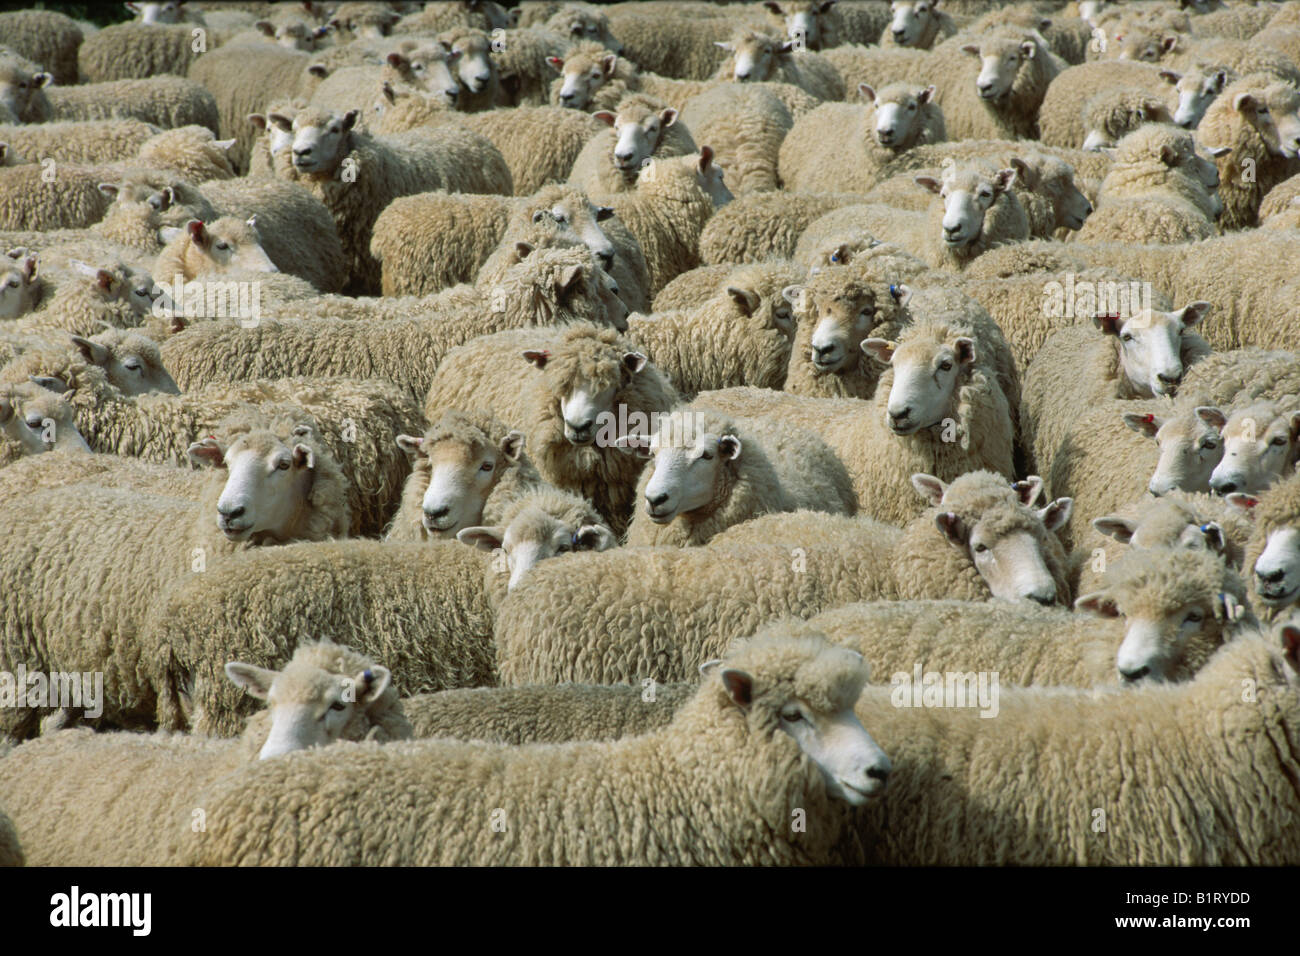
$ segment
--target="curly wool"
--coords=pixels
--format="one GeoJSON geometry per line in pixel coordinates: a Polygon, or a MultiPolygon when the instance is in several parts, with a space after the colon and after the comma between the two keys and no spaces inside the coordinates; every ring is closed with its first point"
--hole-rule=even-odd
{"type": "Polygon", "coordinates": [[[191,64],[203,58],[193,49],[194,37],[193,24],[145,24],[131,22],[104,27],[88,37],[81,45],[78,52],[78,66],[81,76],[90,83],[148,77],[164,74],[186,75],[191,64]]]}
{"type": "Polygon", "coordinates": [[[57,162],[89,165],[110,163],[137,154],[143,144],[158,132],[158,128],[134,119],[112,119],[106,120],[18,124],[0,126],[0,141],[8,144],[11,149],[32,160],[50,158],[57,162]]]}
{"type": "MultiPolygon", "coordinates": [[[[1255,564],[1266,547],[1269,535],[1276,531],[1288,528],[1300,528],[1300,476],[1293,475],[1274,484],[1260,497],[1259,502],[1250,512],[1254,527],[1246,546],[1242,566],[1251,578],[1251,594],[1258,597],[1258,580],[1253,571],[1255,564]]],[[[1261,613],[1269,618],[1283,616],[1292,608],[1278,609],[1259,602],[1261,613]]]]}
{"type": "Polygon", "coordinates": [[[875,311],[876,294],[873,287],[848,266],[830,266],[808,279],[801,289],[803,308],[795,311],[798,324],[783,390],[791,394],[819,397],[870,399],[875,392],[881,369],[861,352],[861,342],[867,337],[880,334],[875,311]],[[833,372],[825,372],[813,364],[812,338],[818,327],[829,316],[833,316],[845,340],[843,365],[833,372]],[[872,329],[863,329],[854,325],[863,309],[870,309],[872,329]]]}
{"type": "Polygon", "coordinates": [[[697,142],[709,145],[714,151],[718,162],[727,172],[728,186],[735,195],[779,189],[782,184],[778,171],[780,150],[794,123],[790,110],[767,84],[726,83],[704,92],[690,99],[682,110],[681,119],[697,142]]]}
{"type": "Polygon", "coordinates": [[[548,183],[564,182],[586,143],[606,127],[589,113],[552,106],[521,106],[507,109],[496,109],[467,115],[459,119],[465,126],[490,140],[501,153],[513,177],[515,196],[528,196],[548,183]],[[545,143],[545,149],[538,149],[538,143],[545,143]]]}
{"type": "Polygon", "coordinates": [[[49,118],[56,120],[79,121],[116,119],[134,119],[165,129],[196,125],[211,129],[216,126],[218,117],[215,98],[205,87],[191,79],[167,75],[153,75],[146,78],[124,79],[99,83],[48,87],[43,91],[49,104],[49,118]]]}
{"type": "Polygon", "coordinates": [[[710,218],[698,237],[699,260],[706,264],[758,263],[773,259],[788,259],[792,257],[803,232],[815,220],[836,209],[861,203],[864,197],[855,193],[832,193],[800,194],[784,191],[756,193],[736,198],[710,218]]]}
{"type": "Polygon", "coordinates": [[[5,45],[19,55],[40,64],[51,73],[55,82],[63,86],[78,83],[78,51],[84,40],[83,31],[74,19],[64,14],[50,10],[38,10],[34,9],[0,13],[0,33],[4,38],[5,45]]]}
{"type": "Polygon", "coordinates": [[[1062,70],[1049,86],[1039,112],[1039,126],[1042,143],[1047,146],[1077,148],[1081,146],[1090,130],[1085,122],[1085,105],[1114,89],[1140,91],[1168,104],[1170,88],[1160,76],[1162,66],[1135,60],[1088,62],[1069,66],[1062,70]]]}
{"type": "MultiPolygon", "coordinates": [[[[623,171],[615,163],[614,152],[618,139],[617,131],[606,126],[590,138],[576,157],[567,179],[568,184],[604,201],[614,195],[635,192],[644,170],[623,171]]],[[[699,149],[690,129],[680,117],[670,126],[660,125],[659,136],[653,147],[651,158],[664,159],[692,154],[699,149]]],[[[619,122],[643,125],[651,117],[666,108],[669,104],[646,94],[631,94],[620,103],[616,113],[619,122]]]]}

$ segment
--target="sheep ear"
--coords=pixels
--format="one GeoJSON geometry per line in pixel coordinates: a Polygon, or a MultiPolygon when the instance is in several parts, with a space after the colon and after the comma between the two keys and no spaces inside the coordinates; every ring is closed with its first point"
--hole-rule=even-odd
{"type": "Polygon", "coordinates": [[[876,99],[876,94],[873,88],[868,83],[859,83],[858,90],[862,97],[869,102],[874,103],[876,99]]]}
{"type": "Polygon", "coordinates": [[[313,63],[308,66],[307,71],[309,75],[321,79],[326,78],[329,74],[329,67],[323,63],[313,63]]]}
{"type": "Polygon", "coordinates": [[[920,496],[929,502],[933,506],[939,505],[947,488],[944,482],[936,477],[925,473],[916,473],[911,476],[911,483],[920,496]]]}
{"type": "Polygon", "coordinates": [[[784,15],[780,4],[774,0],[766,0],[763,4],[764,7],[775,15],[780,16],[784,15]]]}
{"type": "Polygon", "coordinates": [[[69,391],[69,386],[59,378],[52,376],[29,376],[30,382],[56,394],[62,394],[69,391]]]}
{"type": "Polygon", "coordinates": [[[714,44],[718,48],[728,52],[734,52],[734,44],[728,41],[715,41],[714,44]]]}
{"type": "Polygon", "coordinates": [[[345,132],[350,131],[355,125],[360,111],[356,109],[351,109],[344,114],[341,121],[342,130],[345,132]]]}
{"type": "Polygon", "coordinates": [[[207,247],[209,238],[202,220],[192,219],[186,223],[186,230],[195,244],[201,247],[207,247]]]}
{"type": "Polygon", "coordinates": [[[622,356],[621,363],[624,369],[629,373],[634,375],[640,373],[645,368],[648,363],[648,358],[645,354],[633,351],[628,351],[622,356]]]}
{"type": "Polygon", "coordinates": [[[1075,610],[1089,612],[1104,617],[1119,617],[1120,613],[1116,603],[1103,591],[1089,593],[1080,597],[1074,603],[1075,610]]]}
{"type": "Polygon", "coordinates": [[[1097,518],[1092,521],[1092,526],[1098,533],[1111,538],[1123,544],[1129,544],[1136,530],[1136,523],[1130,519],[1115,515],[1109,515],[1097,518]]]}
{"type": "Polygon", "coordinates": [[[212,145],[223,151],[227,151],[238,141],[234,138],[221,140],[215,139],[212,141],[212,145]]]}
{"type": "Polygon", "coordinates": [[[959,364],[966,365],[972,365],[976,359],[976,353],[974,341],[971,338],[962,336],[956,339],[953,344],[954,350],[959,364]]]}
{"type": "Polygon", "coordinates": [[[376,664],[365,670],[353,680],[358,692],[356,702],[365,705],[373,704],[381,697],[391,683],[391,673],[389,669],[381,665],[376,664]]]}
{"type": "Polygon", "coordinates": [[[650,436],[638,433],[630,433],[617,437],[614,441],[614,447],[633,454],[642,459],[649,459],[653,457],[650,436]]]}
{"type": "Polygon", "coordinates": [[[894,353],[894,345],[889,341],[878,338],[867,338],[861,344],[862,351],[869,357],[882,364],[889,364],[894,353]]]}
{"type": "Polygon", "coordinates": [[[515,462],[519,461],[524,452],[526,439],[525,434],[517,430],[510,430],[502,440],[499,450],[508,461],[515,462]]]}
{"type": "Polygon", "coordinates": [[[1025,479],[1013,482],[1011,486],[1021,503],[1026,506],[1031,507],[1038,501],[1043,492],[1044,482],[1039,475],[1029,475],[1025,479]]]}
{"type": "Polygon", "coordinates": [[[724,668],[721,672],[720,676],[723,686],[733,703],[747,710],[752,701],[753,691],[753,677],[746,672],[735,668],[724,668]]]}
{"type": "Polygon", "coordinates": [[[1163,53],[1169,53],[1176,49],[1179,39],[1177,35],[1172,35],[1163,38],[1160,45],[1163,53]]]}
{"type": "Polygon", "coordinates": [[[1000,193],[1009,190],[1016,181],[1017,177],[1017,168],[1005,168],[998,171],[995,175],[993,185],[995,192],[1000,193]]]}
{"type": "Polygon", "coordinates": [[[1048,531],[1056,531],[1063,527],[1069,520],[1073,509],[1073,499],[1069,497],[1062,497],[1053,501],[1036,513],[1048,531]]]}
{"type": "Polygon", "coordinates": [[[917,99],[919,104],[924,104],[932,102],[936,93],[936,87],[932,84],[917,92],[917,99]]]}
{"type": "Polygon", "coordinates": [[[551,56],[546,58],[546,63],[558,72],[562,72],[564,64],[563,59],[557,56],[551,56]]]}
{"type": "Polygon", "coordinates": [[[734,461],[740,457],[742,449],[742,442],[738,436],[730,435],[723,435],[718,440],[718,448],[720,456],[722,460],[734,461]]]}
{"type": "Polygon", "coordinates": [[[283,132],[292,132],[292,120],[283,114],[279,113],[271,113],[266,116],[266,121],[278,129],[283,132]]]}
{"type": "Polygon", "coordinates": [[[931,192],[937,194],[941,192],[942,188],[942,184],[940,180],[936,179],[932,176],[925,175],[914,177],[914,183],[931,192]]]}
{"type": "Polygon", "coordinates": [[[1224,621],[1233,624],[1241,623],[1248,612],[1247,608],[1236,596],[1226,592],[1220,592],[1216,598],[1216,610],[1224,621]]]}
{"type": "Polygon", "coordinates": [[[698,164],[698,168],[701,173],[707,172],[713,162],[715,154],[711,146],[705,145],[700,148],[700,158],[698,164]]]}
{"type": "Polygon", "coordinates": [[[1281,628],[1279,636],[1283,650],[1283,654],[1292,671],[1289,680],[1294,684],[1300,671],[1300,626],[1293,624],[1286,624],[1281,628]]]}
{"type": "Polygon", "coordinates": [[[424,440],[423,437],[400,434],[395,439],[396,443],[406,454],[411,459],[424,456],[422,445],[424,440]]]}
{"type": "Polygon", "coordinates": [[[457,533],[457,541],[484,551],[493,551],[502,546],[504,529],[499,527],[475,526],[462,529],[457,533]]]}
{"type": "Polygon", "coordinates": [[[1206,522],[1199,529],[1205,540],[1208,549],[1217,554],[1223,555],[1227,546],[1226,538],[1222,527],[1216,522],[1206,522]]]}
{"type": "Polygon", "coordinates": [[[583,272],[581,266],[574,264],[566,267],[561,272],[557,286],[557,291],[562,292],[567,292],[581,279],[583,272]]]}
{"type": "Polygon", "coordinates": [[[974,44],[965,44],[960,49],[965,54],[978,57],[980,53],[978,45],[974,44]]]}
{"type": "Polygon", "coordinates": [[[666,128],[670,127],[676,123],[680,113],[674,108],[666,108],[659,113],[659,117],[662,128],[666,128]]]}
{"type": "Polygon", "coordinates": [[[104,366],[112,356],[109,348],[101,344],[73,334],[70,338],[72,343],[87,361],[97,366],[104,366]]]}
{"type": "Polygon", "coordinates": [[[615,215],[615,208],[607,206],[600,206],[595,209],[594,216],[597,222],[605,221],[615,215]]]}
{"type": "Polygon", "coordinates": [[[295,468],[304,468],[309,471],[315,469],[315,457],[314,452],[307,444],[297,443],[292,450],[292,463],[295,468]]]}
{"type": "Polygon", "coordinates": [[[616,70],[617,62],[617,56],[614,54],[608,54],[601,59],[601,74],[607,77],[613,76],[616,70]]]}
{"type": "Polygon", "coordinates": [[[722,664],[722,660],[717,658],[701,663],[698,667],[698,672],[702,678],[706,678],[717,668],[722,664]]]}
{"type": "Polygon", "coordinates": [[[957,514],[950,512],[942,512],[935,515],[935,524],[939,531],[952,544],[962,548],[966,547],[966,530],[964,524],[957,514]]]}
{"type": "Polygon", "coordinates": [[[1253,519],[1254,512],[1253,510],[1258,504],[1260,499],[1256,496],[1245,493],[1237,492],[1232,492],[1225,496],[1225,501],[1232,507],[1238,511],[1253,519]]]}
{"type": "Polygon", "coordinates": [[[1216,93],[1222,91],[1226,83],[1226,71],[1221,69],[1213,75],[1213,88],[1216,93]]]}
{"type": "Polygon", "coordinates": [[[804,286],[795,285],[791,285],[783,288],[781,294],[783,299],[794,308],[799,309],[801,303],[804,290],[804,286]]]}
{"type": "Polygon", "coordinates": [[[388,65],[396,69],[403,67],[407,61],[405,56],[398,52],[390,52],[385,59],[388,65]]]}
{"type": "Polygon", "coordinates": [[[225,467],[224,450],[216,438],[210,436],[200,441],[193,443],[188,447],[187,452],[188,457],[197,464],[220,468],[225,467]]]}
{"type": "Polygon", "coordinates": [[[1036,56],[1037,50],[1036,44],[1032,41],[1025,41],[1020,44],[1020,50],[1026,59],[1032,59],[1036,56]]]}
{"type": "Polygon", "coordinates": [[[900,307],[907,307],[913,296],[913,290],[907,284],[892,284],[889,288],[890,295],[900,307]]]}
{"type": "Polygon", "coordinates": [[[1193,411],[1199,419],[1205,423],[1217,429],[1222,429],[1227,421],[1227,417],[1221,410],[1216,407],[1208,406],[1197,406],[1193,411]]]}
{"type": "Polygon", "coordinates": [[[1176,85],[1181,79],[1181,74],[1171,70],[1161,70],[1158,75],[1162,79],[1169,85],[1176,85]]]}
{"type": "Polygon", "coordinates": [[[1160,151],[1160,160],[1166,166],[1172,168],[1178,165],[1179,156],[1176,150],[1170,144],[1162,144],[1160,151]]]}
{"type": "Polygon", "coordinates": [[[1010,161],[1011,166],[1015,169],[1018,178],[1027,188],[1034,188],[1036,178],[1033,174],[1033,171],[1024,159],[1017,157],[1013,157],[1010,161]]]}
{"type": "Polygon", "coordinates": [[[745,316],[751,316],[758,308],[761,301],[756,293],[751,290],[739,288],[735,286],[727,286],[725,292],[736,304],[745,316]]]}
{"type": "Polygon", "coordinates": [[[613,113],[606,110],[601,110],[592,114],[593,117],[611,127],[615,126],[617,116],[613,113]]]}
{"type": "Polygon", "coordinates": [[[1256,112],[1261,105],[1255,95],[1249,92],[1243,92],[1235,95],[1232,106],[1238,112],[1256,112]]]}
{"type": "Polygon", "coordinates": [[[269,20],[259,20],[255,22],[254,27],[267,37],[274,37],[275,33],[274,25],[269,20]]]}
{"type": "Polygon", "coordinates": [[[100,193],[112,200],[116,199],[120,191],[120,186],[116,183],[103,182],[98,184],[97,188],[100,193]]]}
{"type": "Polygon", "coordinates": [[[279,672],[266,669],[242,662],[235,661],[226,663],[224,670],[227,676],[234,684],[242,688],[251,696],[260,700],[266,700],[269,695],[272,685],[279,672]]]}
{"type": "MultiPolygon", "coordinates": [[[[1217,159],[1229,154],[1233,151],[1231,146],[1220,146],[1216,147],[1210,147],[1205,150],[1213,159],[1217,159]]],[[[1293,198],[1292,203],[1296,202],[1293,198]]]]}
{"type": "Polygon", "coordinates": [[[1148,438],[1154,439],[1159,429],[1164,424],[1163,420],[1150,413],[1125,412],[1122,417],[1126,426],[1148,438]]]}
{"type": "Polygon", "coordinates": [[[528,257],[535,249],[534,245],[525,241],[516,241],[514,248],[517,261],[522,261],[528,257]]]}
{"type": "Polygon", "coordinates": [[[1094,324],[1104,335],[1115,336],[1119,335],[1122,324],[1121,316],[1117,313],[1106,313],[1094,315],[1094,324]]]}
{"type": "Polygon", "coordinates": [[[539,369],[544,369],[549,360],[550,354],[549,350],[525,350],[522,354],[523,359],[539,369]]]}
{"type": "Polygon", "coordinates": [[[581,526],[573,537],[574,546],[586,550],[598,552],[611,549],[617,545],[617,540],[612,531],[603,525],[595,524],[581,526]]]}
{"type": "Polygon", "coordinates": [[[1190,328],[1199,323],[1212,308],[1212,304],[1206,301],[1196,301],[1173,313],[1180,317],[1184,328],[1190,328]]]}

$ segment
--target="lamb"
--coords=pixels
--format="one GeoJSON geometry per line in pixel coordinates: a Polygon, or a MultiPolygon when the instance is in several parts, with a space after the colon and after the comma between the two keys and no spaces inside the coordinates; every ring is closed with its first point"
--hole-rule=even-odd
{"type": "Polygon", "coordinates": [[[886,801],[858,816],[861,836],[878,841],[874,862],[901,865],[1055,864],[1060,865],[1265,865],[1291,862],[1300,851],[1291,822],[1300,805],[1291,784],[1297,765],[1287,746],[1296,739],[1296,633],[1284,631],[1284,650],[1256,636],[1229,642],[1190,683],[1114,693],[1036,689],[1000,693],[998,720],[983,720],[971,709],[899,708],[900,688],[868,688],[855,708],[896,761],[886,801]],[[1193,753],[1200,772],[1191,776],[1173,771],[1169,755],[1193,753]],[[1108,829],[1094,830],[1101,810],[1108,829]],[[1045,784],[1051,787],[1052,799],[1041,799],[1045,784]],[[1220,733],[1206,733],[1206,726],[1223,727],[1220,733]],[[1242,687],[1254,688],[1244,701],[1242,687]]]}
{"type": "Polygon", "coordinates": [[[513,190],[504,161],[488,142],[465,131],[463,140],[453,136],[450,128],[441,128],[436,142],[410,135],[378,139],[354,130],[358,111],[351,110],[341,116],[315,109],[302,110],[292,120],[274,113],[269,119],[282,130],[293,129],[292,168],[276,172],[283,178],[301,182],[330,209],[350,264],[351,281],[357,289],[378,291],[380,283],[380,266],[370,253],[370,234],[380,211],[395,198],[440,188],[461,186],[471,190],[509,195],[513,190]],[[453,165],[464,171],[453,176],[453,165]]]}
{"type": "Polygon", "coordinates": [[[797,330],[783,390],[791,394],[821,397],[869,399],[874,394],[881,370],[862,350],[862,341],[869,337],[877,321],[876,297],[872,286],[847,267],[831,267],[814,274],[804,285],[793,285],[786,288],[790,304],[796,306],[797,330]]]}
{"type": "Polygon", "coordinates": [[[602,110],[592,115],[612,128],[591,137],[576,158],[568,179],[570,185],[599,198],[632,191],[647,163],[654,157],[663,158],[686,155],[697,151],[696,143],[684,124],[678,124],[678,111],[651,97],[638,94],[628,97],[620,103],[617,114],[602,110]]]}
{"type": "Polygon", "coordinates": [[[836,68],[818,53],[802,52],[795,55],[793,45],[769,34],[753,30],[740,30],[729,40],[716,42],[717,46],[729,54],[714,74],[715,79],[748,82],[770,81],[788,83],[798,87],[820,100],[844,100],[845,84],[836,68]]]}
{"type": "Polygon", "coordinates": [[[786,378],[794,326],[791,304],[782,293],[802,272],[789,263],[775,263],[727,269],[726,276],[711,284],[710,292],[691,297],[703,303],[693,308],[666,309],[657,298],[653,314],[630,316],[627,335],[671,381],[683,399],[692,399],[698,392],[745,385],[761,388],[779,388],[786,378]]]}
{"type": "Polygon", "coordinates": [[[877,91],[864,83],[858,88],[869,105],[825,103],[796,121],[780,148],[780,176],[786,188],[797,192],[842,191],[868,192],[881,178],[881,172],[901,153],[918,144],[941,142],[947,138],[943,113],[934,101],[935,89],[933,85],[919,89],[906,83],[891,83],[877,91]]]}
{"type": "Polygon", "coordinates": [[[485,571],[484,588],[495,606],[506,593],[516,587],[526,574],[541,561],[580,551],[602,551],[617,546],[617,538],[590,502],[581,497],[545,484],[511,501],[505,506],[500,523],[494,526],[472,526],[461,530],[456,536],[460,542],[495,554],[496,558],[485,571]]]}
{"type": "Polygon", "coordinates": [[[1243,563],[1244,573],[1251,576],[1251,595],[1257,602],[1263,616],[1274,618],[1287,614],[1300,596],[1300,513],[1297,507],[1297,490],[1300,486],[1300,480],[1290,476],[1273,486],[1261,497],[1230,498],[1234,505],[1240,505],[1253,522],[1253,531],[1247,544],[1243,563]]]}
{"type": "Polygon", "coordinates": [[[1235,81],[1207,109],[1197,129],[1197,139],[1207,149],[1231,148],[1216,158],[1220,176],[1219,194],[1224,206],[1220,223],[1224,230],[1238,229],[1257,224],[1259,206],[1263,196],[1278,182],[1290,176],[1296,149],[1293,140],[1300,131],[1300,122],[1293,115],[1300,107],[1300,93],[1268,74],[1251,74],[1235,81]],[[1285,122],[1288,126],[1285,135],[1280,127],[1285,122]]]}
{"type": "MultiPolygon", "coordinates": [[[[269,761],[235,775],[201,794],[210,819],[205,834],[175,834],[176,862],[376,863],[653,864],[749,865],[836,862],[859,856],[837,843],[851,818],[840,805],[861,806],[883,789],[890,762],[849,712],[866,676],[858,655],[820,640],[757,639],[733,648],[721,662],[709,665],[702,687],[665,728],[641,738],[509,750],[500,746],[433,741],[334,751],[305,760],[269,761]],[[419,820],[438,829],[407,840],[382,840],[380,853],[351,848],[318,825],[308,841],[250,841],[241,831],[254,823],[262,830],[283,812],[280,795],[292,788],[311,788],[321,800],[384,808],[361,823],[368,832],[383,833],[400,802],[381,793],[379,780],[395,773],[403,793],[425,795],[400,828],[419,820]],[[485,823],[481,830],[464,826],[466,799],[472,796],[485,823]],[[805,832],[791,832],[790,813],[798,806],[816,823],[805,832]],[[555,829],[561,803],[584,822],[581,827],[555,829]],[[504,808],[511,823],[496,833],[486,822],[492,807],[504,808]],[[457,765],[476,775],[480,784],[468,788],[448,776],[457,765]],[[672,819],[689,821],[690,838],[672,840],[672,819]],[[798,709],[798,728],[783,733],[798,709]],[[640,835],[652,832],[662,836],[647,844],[640,835]],[[760,796],[753,787],[759,778],[766,783],[760,796]],[[432,824],[456,818],[455,828],[432,824]],[[363,787],[372,799],[355,802],[363,787]],[[617,819],[602,808],[618,805],[617,819]],[[760,735],[750,732],[753,725],[769,728],[760,735]],[[737,759],[746,752],[743,776],[737,759]]],[[[325,821],[343,819],[328,812],[325,821]]]]}
{"type": "Polygon", "coordinates": [[[21,745],[2,758],[6,770],[3,800],[14,809],[37,864],[102,866],[159,865],[159,838],[173,826],[188,826],[193,818],[195,790],[244,765],[281,754],[342,741],[372,740],[380,744],[412,736],[388,669],[347,647],[324,642],[301,645],[282,671],[273,671],[236,661],[226,664],[227,678],[269,706],[250,721],[240,738],[232,740],[168,734],[91,733],[84,729],[67,729],[21,745]],[[35,783],[43,777],[36,767],[58,768],[58,780],[69,789],[65,794],[50,792],[55,780],[46,778],[43,797],[35,783]],[[62,799],[74,799],[90,811],[70,822],[62,799]],[[327,713],[317,722],[316,708],[327,713]]]}
{"type": "Polygon", "coordinates": [[[806,398],[775,393],[769,396],[752,387],[700,394],[696,406],[756,417],[773,416],[815,431],[834,448],[850,471],[862,514],[898,525],[920,512],[919,503],[902,494],[909,474],[924,471],[948,481],[969,470],[984,468],[1013,478],[1013,427],[1010,411],[990,359],[978,350],[969,325],[933,319],[910,326],[896,346],[879,339],[866,339],[862,348],[876,360],[889,363],[871,400],[806,398]]]}
{"type": "MultiPolygon", "coordinates": [[[[590,500],[620,536],[633,514],[635,486],[642,462],[614,445],[629,423],[673,408],[678,396],[661,372],[610,330],[577,323],[521,352],[500,348],[495,342],[481,341],[462,352],[457,363],[439,371],[426,399],[426,409],[488,405],[507,425],[523,429],[531,456],[544,481],[590,500]],[[481,374],[503,361],[533,366],[530,381],[522,387],[514,377],[481,374]],[[492,401],[485,401],[478,383],[498,385],[492,401]],[[502,384],[508,387],[509,395],[500,394],[502,384]]],[[[509,334],[501,336],[515,347],[530,336],[509,334]]]]}
{"type": "Polygon", "coordinates": [[[647,293],[652,297],[674,277],[700,264],[702,230],[713,212],[734,198],[723,182],[722,168],[715,164],[712,148],[704,145],[699,154],[652,161],[639,175],[636,190],[629,194],[612,196],[608,202],[639,243],[644,254],[649,274],[647,293]]]}
{"type": "Polygon", "coordinates": [[[681,112],[682,122],[700,142],[708,143],[714,151],[720,165],[730,172],[730,189],[736,194],[775,190],[781,185],[778,173],[779,152],[794,122],[790,110],[766,84],[723,84],[692,98],[681,112]]]}
{"type": "Polygon", "coordinates": [[[1197,408],[1197,415],[1219,429],[1223,447],[1223,457],[1210,476],[1210,488],[1217,495],[1236,493],[1256,495],[1293,473],[1296,460],[1300,455],[1300,400],[1294,395],[1278,400],[1262,401],[1239,407],[1227,415],[1213,406],[1197,408]]]}
{"type": "MultiPolygon", "coordinates": [[[[33,491],[0,504],[6,541],[0,574],[16,594],[4,613],[6,671],[20,660],[33,670],[105,672],[103,719],[123,727],[135,726],[154,706],[154,692],[146,675],[154,666],[154,649],[141,643],[143,626],[153,600],[187,574],[198,572],[241,548],[345,536],[350,522],[343,472],[307,426],[299,426],[282,438],[268,430],[250,429],[228,444],[209,438],[190,446],[191,456],[218,469],[202,503],[86,484],[33,491]],[[55,584],[38,588],[18,586],[18,578],[57,581],[98,597],[79,603],[72,620],[55,584]],[[134,527],[131,549],[124,549],[118,525],[101,520],[109,512],[134,527]],[[110,596],[121,591],[119,577],[148,600],[120,602],[110,596]],[[58,546],[70,533],[79,544],[74,550],[58,546]],[[103,641],[87,641],[86,634],[102,635],[103,641]],[[114,574],[105,576],[106,559],[114,574]]],[[[13,735],[39,714],[36,708],[5,717],[5,730],[13,735]]]]}
{"type": "Polygon", "coordinates": [[[79,79],[77,56],[85,36],[76,21],[64,14],[50,10],[31,9],[0,13],[0,35],[4,36],[5,45],[17,55],[40,64],[51,73],[54,82],[63,85],[76,84],[79,79]]]}
{"type": "Polygon", "coordinates": [[[653,433],[621,435],[618,443],[655,462],[643,470],[637,488],[637,509],[628,529],[627,545],[701,546],[725,529],[764,514],[804,509],[835,514],[854,514],[856,499],[843,463],[820,439],[774,422],[736,419],[683,406],[659,418],[653,433]]]}
{"type": "Polygon", "coordinates": [[[615,325],[626,310],[610,315],[606,298],[606,277],[586,248],[562,247],[540,251],[522,260],[492,291],[458,287],[432,299],[415,298],[370,300],[376,306],[390,306],[391,311],[357,307],[360,300],[344,298],[312,300],[309,318],[264,319],[251,328],[232,321],[203,323],[169,339],[164,348],[164,359],[182,387],[298,375],[324,377],[382,378],[421,401],[429,390],[435,369],[448,351],[476,337],[499,330],[586,321],[615,325]],[[355,321],[360,315],[383,321],[355,321]]]}
{"type": "Polygon", "coordinates": [[[891,5],[891,20],[887,27],[881,31],[878,42],[882,48],[894,46],[929,51],[939,39],[949,37],[957,32],[957,25],[947,12],[938,9],[940,0],[892,0],[891,5]]]}
{"type": "Polygon", "coordinates": [[[541,565],[499,604],[495,633],[502,686],[573,681],[596,683],[638,682],[648,677],[660,683],[689,679],[697,665],[735,638],[753,633],[764,622],[788,615],[806,618],[825,609],[860,601],[952,598],[983,602],[991,597],[1047,603],[1069,599],[1065,553],[1051,532],[1069,514],[1070,502],[1057,501],[1036,512],[1020,502],[1039,493],[1041,481],[1014,490],[1001,476],[972,471],[947,487],[926,475],[918,479],[931,501],[942,488],[941,503],[900,530],[864,517],[829,516],[818,511],[768,515],[737,525],[699,548],[630,548],[567,558],[569,566],[541,565]],[[996,561],[973,549],[997,551],[996,561]]]}
{"type": "Polygon", "coordinates": [[[1199,301],[1170,312],[1148,309],[1122,314],[1097,315],[1094,320],[1098,332],[1083,325],[1062,328],[1051,334],[1028,368],[1024,381],[1020,422],[1022,439],[1038,470],[1048,472],[1057,448],[1081,411],[1106,402],[1171,395],[1181,384],[1186,370],[1211,352],[1207,342],[1193,330],[1210,310],[1209,302],[1199,301]]]}
{"type": "Polygon", "coordinates": [[[206,32],[186,25],[146,25],[126,23],[105,27],[86,39],[78,49],[78,69],[83,78],[92,83],[149,77],[164,74],[186,75],[192,63],[202,59],[199,50],[205,48],[195,40],[206,32]]]}
{"type": "Polygon", "coordinates": [[[1085,103],[1083,110],[1083,123],[1087,132],[1081,146],[1084,151],[1115,147],[1123,137],[1149,123],[1173,123],[1175,119],[1163,98],[1143,89],[1132,87],[1119,87],[1100,92],[1085,103]]]}
{"type": "Polygon", "coordinates": [[[422,436],[400,435],[395,439],[411,460],[412,470],[403,489],[401,505],[384,538],[390,541],[437,541],[453,537],[462,529],[484,523],[497,525],[507,504],[541,485],[543,481],[524,450],[525,435],[520,431],[508,428],[495,417],[484,411],[463,412],[448,407],[422,436]]]}

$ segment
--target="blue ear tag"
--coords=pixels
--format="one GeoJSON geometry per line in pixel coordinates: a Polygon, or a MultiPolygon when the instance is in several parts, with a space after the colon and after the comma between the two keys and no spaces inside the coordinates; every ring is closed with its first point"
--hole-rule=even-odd
{"type": "Polygon", "coordinates": [[[576,532],[571,534],[571,545],[576,547],[578,543],[578,536],[576,532]]]}
{"type": "Polygon", "coordinates": [[[896,299],[897,297],[897,286],[894,284],[890,284],[889,289],[889,294],[896,299]]]}
{"type": "Polygon", "coordinates": [[[1209,523],[1200,526],[1199,530],[1203,533],[1208,533],[1209,523]]]}
{"type": "Polygon", "coordinates": [[[370,683],[373,679],[373,675],[371,670],[367,669],[363,673],[363,678],[366,683],[370,683]]]}

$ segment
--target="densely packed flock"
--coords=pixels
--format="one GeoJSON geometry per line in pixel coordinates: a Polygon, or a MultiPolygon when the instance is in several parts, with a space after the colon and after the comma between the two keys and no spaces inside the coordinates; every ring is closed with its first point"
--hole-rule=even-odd
{"type": "Polygon", "coordinates": [[[136,20],[102,28],[36,9],[0,17],[0,864],[1300,864],[1300,353],[1300,3],[1205,0],[961,0],[565,3],[428,3],[129,3],[136,20]]]}

